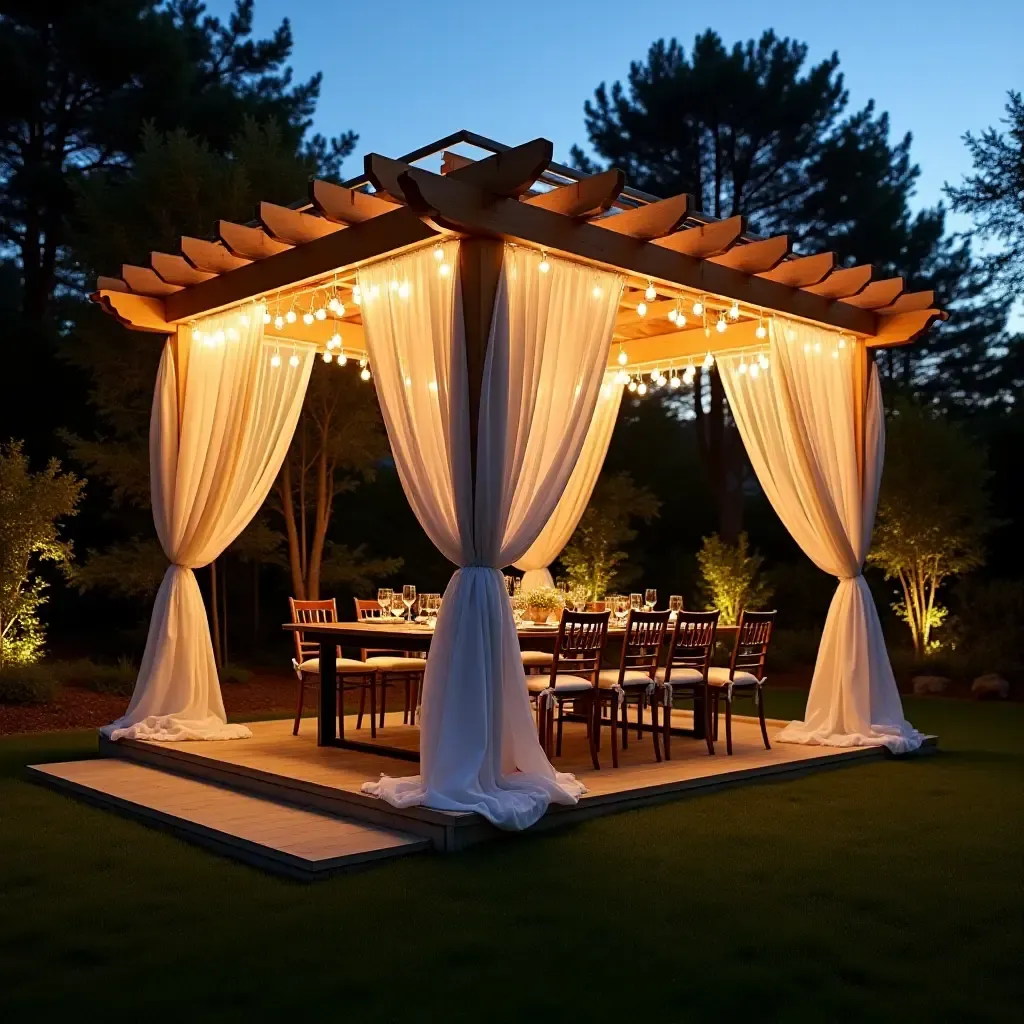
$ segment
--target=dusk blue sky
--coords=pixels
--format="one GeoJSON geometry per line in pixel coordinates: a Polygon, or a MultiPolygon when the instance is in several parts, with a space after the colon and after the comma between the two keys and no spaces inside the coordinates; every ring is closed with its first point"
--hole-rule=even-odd
{"type": "MultiPolygon", "coordinates": [[[[291,19],[295,37],[293,64],[298,77],[320,69],[325,76],[315,127],[327,135],[351,128],[361,135],[356,155],[345,164],[345,174],[358,173],[364,151],[397,156],[463,127],[513,145],[540,135],[554,141],[556,159],[566,159],[572,143],[585,143],[582,105],[600,82],[625,78],[631,60],[643,58],[653,39],[676,36],[688,49],[695,34],[711,26],[729,43],[757,36],[767,27],[808,43],[812,61],[838,50],[853,108],[874,97],[879,108],[890,112],[894,134],[914,133],[913,154],[922,171],[916,204],[935,203],[944,181],[956,180],[969,166],[961,140],[964,130],[978,131],[999,120],[1008,88],[1024,88],[1024,1],[978,0],[971,2],[892,0],[814,0],[699,4],[653,0],[638,5],[591,0],[521,6],[459,0],[396,0],[366,4],[302,0],[256,0],[257,30],[266,34],[284,15],[291,19]]],[[[211,13],[223,14],[231,8],[229,0],[210,2],[211,13]]]]}

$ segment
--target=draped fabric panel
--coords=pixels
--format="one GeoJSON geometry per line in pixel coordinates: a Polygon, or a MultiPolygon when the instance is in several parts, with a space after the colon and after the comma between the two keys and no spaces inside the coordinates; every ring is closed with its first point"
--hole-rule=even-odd
{"type": "Polygon", "coordinates": [[[204,603],[193,569],[212,563],[246,526],[265,500],[287,452],[300,413],[315,353],[313,346],[279,347],[263,339],[263,304],[207,319],[190,328],[179,328],[178,336],[165,345],[158,373],[150,424],[150,465],[153,514],[157,535],[171,564],[157,593],[138,679],[126,715],[102,730],[112,739],[131,738],[163,741],[240,738],[252,735],[244,725],[227,725],[204,603]]]}
{"type": "Polygon", "coordinates": [[[878,375],[869,361],[866,395],[856,382],[861,354],[855,345],[830,332],[808,325],[774,323],[770,324],[770,371],[750,374],[747,356],[723,357],[718,361],[729,405],[761,486],[785,526],[814,564],[839,579],[822,636],[804,720],[790,723],[777,737],[782,741],[840,746],[883,745],[898,753],[918,748],[923,737],[905,720],[876,609],[862,571],[872,534],[884,453],[884,416],[878,375]]]}
{"type": "Polygon", "coordinates": [[[549,567],[569,541],[587,506],[604,462],[617,418],[622,396],[622,386],[615,382],[619,370],[606,370],[602,383],[600,394],[580,456],[554,511],[537,538],[526,553],[513,564],[524,572],[522,586],[525,591],[554,585],[549,567]]]}
{"type": "Polygon", "coordinates": [[[359,272],[364,326],[376,385],[400,477],[414,512],[437,547],[459,567],[449,582],[432,642],[424,680],[419,776],[367,783],[363,790],[398,806],[421,804],[440,809],[478,812],[500,827],[519,830],[535,823],[551,802],[576,803],[584,788],[571,776],[554,771],[539,745],[529,703],[516,630],[499,567],[520,560],[551,517],[582,450],[599,396],[622,282],[619,276],[549,258],[550,273],[539,273],[540,254],[506,246],[492,319],[480,396],[476,480],[472,476],[466,351],[456,241],[444,245],[444,276],[431,250],[422,251],[359,272]]]}

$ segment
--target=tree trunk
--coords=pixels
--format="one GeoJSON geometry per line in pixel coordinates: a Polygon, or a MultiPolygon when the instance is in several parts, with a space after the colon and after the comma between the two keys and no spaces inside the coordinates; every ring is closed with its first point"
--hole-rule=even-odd
{"type": "Polygon", "coordinates": [[[210,584],[211,636],[213,644],[215,663],[218,670],[222,668],[223,664],[221,644],[220,621],[218,605],[218,582],[216,560],[210,562],[210,584]]]}
{"type": "Polygon", "coordinates": [[[282,511],[285,522],[293,596],[297,601],[306,599],[305,583],[302,571],[299,541],[294,511],[290,462],[286,456],[278,482],[282,511]]]}
{"type": "Polygon", "coordinates": [[[321,442],[317,466],[315,523],[308,563],[307,580],[307,592],[311,600],[319,599],[320,576],[327,529],[329,524],[331,497],[328,479],[326,448],[327,439],[325,435],[321,442]]]}

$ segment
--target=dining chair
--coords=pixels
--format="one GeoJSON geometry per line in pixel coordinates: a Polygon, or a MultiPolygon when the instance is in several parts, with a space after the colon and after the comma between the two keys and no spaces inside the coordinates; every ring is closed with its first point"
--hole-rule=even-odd
{"type": "MultiPolygon", "coordinates": [[[[376,671],[381,694],[380,707],[380,727],[384,726],[388,687],[404,686],[403,724],[414,725],[423,675],[426,667],[426,659],[412,656],[409,651],[381,648],[363,648],[360,653],[362,660],[376,671]]],[[[377,601],[354,598],[357,622],[381,618],[381,609],[377,601]]]]}
{"type": "Polygon", "coordinates": [[[708,686],[713,702],[713,722],[715,738],[718,732],[718,706],[720,697],[724,697],[727,753],[732,755],[731,719],[734,694],[751,695],[756,705],[765,749],[771,749],[765,721],[763,687],[766,677],[764,667],[777,612],[773,610],[765,612],[745,611],[741,614],[729,667],[711,667],[708,672],[708,686]]]}
{"type": "MultiPolygon", "coordinates": [[[[375,713],[376,708],[374,679],[375,669],[362,661],[344,658],[338,645],[336,652],[336,671],[338,683],[337,713],[340,717],[344,712],[344,690],[357,690],[361,693],[356,729],[361,728],[367,692],[370,698],[370,714],[371,736],[376,736],[375,713]]],[[[318,641],[306,641],[301,631],[294,631],[295,656],[291,661],[298,680],[298,702],[293,728],[293,736],[298,734],[304,703],[305,686],[320,687],[320,645],[318,641]],[[317,682],[307,681],[308,677],[315,677],[317,682]]],[[[337,621],[336,599],[320,600],[298,600],[289,596],[291,621],[296,624],[312,624],[337,621]]]]}
{"type": "MultiPolygon", "coordinates": [[[[644,705],[650,703],[655,689],[655,676],[669,616],[669,611],[631,611],[626,624],[622,645],[619,668],[602,668],[598,674],[597,710],[595,714],[596,746],[600,750],[603,706],[608,703],[613,767],[618,767],[618,730],[621,721],[623,750],[628,747],[628,707],[631,701],[636,704],[638,737],[642,737],[644,705]]],[[[656,707],[652,704],[652,734],[656,760],[660,762],[656,707]]]]}
{"type": "Polygon", "coordinates": [[[526,677],[528,690],[537,707],[539,739],[548,757],[561,754],[565,703],[572,703],[574,711],[581,712],[585,718],[592,761],[595,769],[600,768],[596,743],[595,719],[597,680],[607,635],[609,613],[570,612],[565,610],[559,624],[550,672],[547,676],[531,675],[526,677]],[[554,725],[557,710],[557,746],[554,737],[554,725]]]}
{"type": "Polygon", "coordinates": [[[714,741],[711,724],[711,704],[708,691],[708,674],[714,650],[720,610],[703,612],[682,611],[677,613],[668,648],[665,665],[656,672],[656,691],[653,703],[655,719],[659,703],[664,710],[663,744],[666,761],[671,759],[671,718],[674,698],[678,696],[693,700],[695,721],[698,707],[702,708],[704,719],[704,732],[709,754],[714,755],[714,741]]]}

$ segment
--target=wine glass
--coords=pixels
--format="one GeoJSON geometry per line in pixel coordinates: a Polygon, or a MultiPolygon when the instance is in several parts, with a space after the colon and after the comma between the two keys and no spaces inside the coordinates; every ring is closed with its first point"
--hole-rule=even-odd
{"type": "Polygon", "coordinates": [[[390,611],[393,593],[391,588],[379,588],[377,595],[377,602],[380,607],[382,616],[387,616],[390,611]]]}
{"type": "Polygon", "coordinates": [[[669,608],[673,618],[679,614],[683,609],[683,599],[681,595],[670,595],[669,600],[669,608]]]}
{"type": "Polygon", "coordinates": [[[581,612],[586,610],[588,594],[587,589],[581,585],[577,585],[572,588],[569,595],[572,603],[572,610],[581,612]]]}
{"type": "Polygon", "coordinates": [[[404,585],[402,593],[402,601],[406,608],[408,617],[411,622],[412,616],[411,610],[416,601],[416,588],[412,585],[404,585]]]}
{"type": "Polygon", "coordinates": [[[629,614],[631,602],[625,595],[617,595],[614,600],[614,612],[619,625],[623,626],[629,614]]]}
{"type": "Polygon", "coordinates": [[[631,593],[629,597],[630,609],[639,611],[643,606],[643,595],[639,593],[631,593]]]}
{"type": "Polygon", "coordinates": [[[395,591],[392,596],[391,605],[391,617],[397,619],[402,618],[405,608],[403,598],[399,592],[395,591]]]}
{"type": "Polygon", "coordinates": [[[647,611],[653,611],[657,602],[657,591],[653,588],[645,589],[644,600],[647,611]]]}

